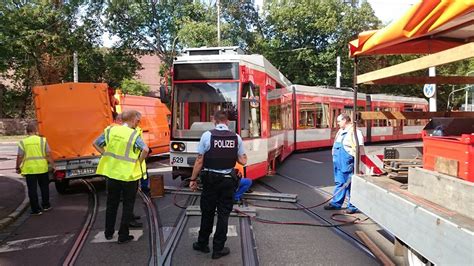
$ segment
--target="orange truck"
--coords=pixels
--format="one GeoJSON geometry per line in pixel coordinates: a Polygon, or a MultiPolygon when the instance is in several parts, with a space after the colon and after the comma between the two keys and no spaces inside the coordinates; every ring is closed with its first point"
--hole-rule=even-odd
{"type": "Polygon", "coordinates": [[[114,123],[114,118],[124,110],[133,109],[139,111],[142,115],[140,127],[142,128],[144,141],[151,148],[151,155],[157,155],[169,152],[169,143],[170,139],[169,122],[170,110],[157,98],[128,95],[124,95],[118,90],[114,90],[104,83],[65,83],[33,87],[34,101],[39,133],[47,139],[56,168],[53,178],[58,192],[65,193],[71,179],[93,177],[100,157],[92,145],[95,140],[103,131],[106,127],[114,123]]]}

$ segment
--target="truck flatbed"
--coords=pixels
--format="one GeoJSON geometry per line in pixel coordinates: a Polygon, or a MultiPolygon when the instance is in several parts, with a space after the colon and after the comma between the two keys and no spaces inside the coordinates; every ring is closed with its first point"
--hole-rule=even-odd
{"type": "MultiPolygon", "coordinates": [[[[445,265],[474,265],[474,220],[457,212],[418,196],[408,191],[406,186],[385,176],[376,177],[372,176],[354,175],[352,179],[352,189],[351,202],[364,213],[408,246],[416,251],[434,264],[445,265]]],[[[474,193],[470,193],[471,197],[474,197],[474,193]]]]}

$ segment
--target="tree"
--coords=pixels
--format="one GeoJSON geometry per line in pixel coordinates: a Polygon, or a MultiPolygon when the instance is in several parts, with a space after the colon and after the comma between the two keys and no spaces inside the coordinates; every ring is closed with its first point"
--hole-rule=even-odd
{"type": "Polygon", "coordinates": [[[103,51],[98,48],[101,44],[102,28],[101,16],[102,8],[100,1],[91,1],[73,0],[66,3],[59,1],[30,0],[32,1],[0,1],[0,75],[13,81],[13,85],[6,88],[2,101],[5,108],[5,113],[10,117],[24,117],[31,113],[32,86],[39,85],[57,83],[65,81],[72,81],[72,56],[75,50],[79,53],[80,81],[96,82],[101,81],[106,82],[111,81],[117,85],[125,77],[132,77],[139,65],[128,51],[103,51]]]}
{"type": "MultiPolygon", "coordinates": [[[[185,47],[217,46],[217,30],[216,26],[217,14],[215,3],[206,5],[202,2],[198,1],[138,1],[131,4],[123,1],[109,1],[105,13],[107,29],[121,39],[116,46],[132,50],[138,53],[149,53],[157,55],[169,67],[175,51],[185,47]]],[[[237,45],[243,48],[253,47],[257,34],[262,31],[257,12],[252,1],[246,0],[241,1],[227,0],[221,1],[222,7],[221,20],[222,46],[237,45]]]]}
{"type": "Polygon", "coordinates": [[[369,4],[363,2],[359,8],[353,8],[338,0],[289,1],[269,1],[265,7],[265,30],[262,38],[257,40],[255,50],[260,51],[290,80],[294,83],[310,85],[331,85],[335,83],[336,73],[336,57],[341,55],[342,63],[342,85],[347,86],[352,86],[352,61],[347,57],[348,53],[347,43],[362,31],[375,28],[380,24],[369,4]]]}
{"type": "Polygon", "coordinates": [[[139,81],[132,79],[124,79],[122,82],[120,87],[123,93],[127,94],[136,95],[140,96],[145,95],[150,92],[150,87],[147,85],[139,81]]]}

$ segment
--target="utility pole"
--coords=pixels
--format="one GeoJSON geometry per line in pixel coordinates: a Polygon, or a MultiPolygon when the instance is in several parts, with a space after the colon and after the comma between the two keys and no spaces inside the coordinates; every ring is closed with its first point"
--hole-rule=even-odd
{"type": "Polygon", "coordinates": [[[336,88],[340,88],[341,84],[340,86],[341,72],[341,68],[340,63],[341,65],[341,60],[340,56],[337,56],[337,62],[336,79],[336,88]]]}
{"type": "Polygon", "coordinates": [[[78,81],[78,62],[77,53],[78,52],[74,51],[73,56],[73,62],[74,66],[73,71],[73,79],[76,84],[78,81]]]}
{"type": "Polygon", "coordinates": [[[217,0],[216,4],[217,6],[217,39],[218,43],[217,41],[219,48],[220,46],[220,38],[221,40],[220,31],[220,0],[217,0]]]}

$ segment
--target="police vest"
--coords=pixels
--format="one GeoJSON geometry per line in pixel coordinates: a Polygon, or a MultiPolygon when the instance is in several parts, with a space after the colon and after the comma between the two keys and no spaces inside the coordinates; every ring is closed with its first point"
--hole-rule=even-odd
{"type": "Polygon", "coordinates": [[[46,157],[46,142],[45,138],[34,135],[26,138],[18,143],[23,151],[24,151],[24,155],[22,163],[20,167],[22,175],[29,174],[42,174],[48,172],[48,163],[46,157]]]}
{"type": "Polygon", "coordinates": [[[141,172],[139,168],[140,166],[138,160],[140,152],[133,148],[138,136],[138,132],[135,130],[126,126],[113,126],[111,127],[107,127],[104,132],[105,140],[105,152],[103,153],[96,171],[97,174],[104,175],[110,178],[123,181],[134,181],[141,178],[141,172]]]}
{"type": "Polygon", "coordinates": [[[218,170],[229,169],[233,168],[237,162],[238,156],[238,139],[236,134],[230,131],[226,130],[214,130],[216,129],[210,131],[211,135],[210,142],[210,149],[204,155],[204,167],[208,169],[218,170]]]}

